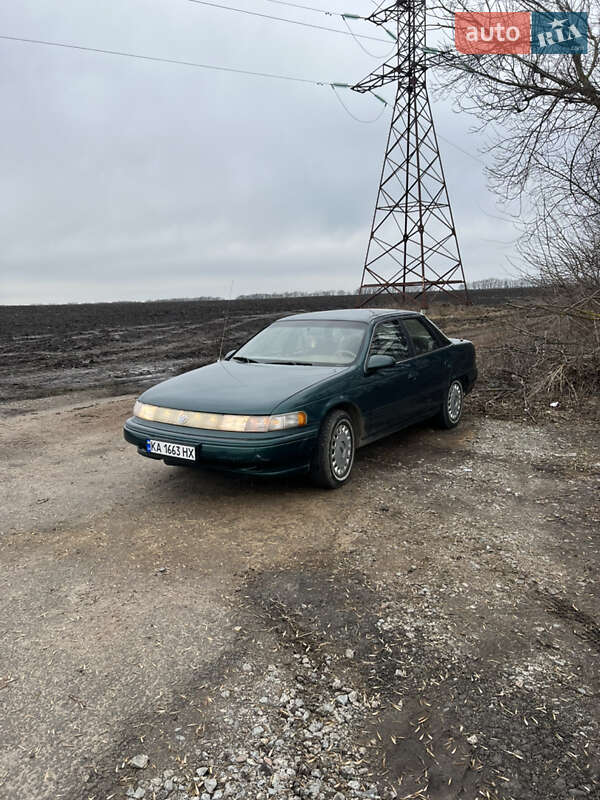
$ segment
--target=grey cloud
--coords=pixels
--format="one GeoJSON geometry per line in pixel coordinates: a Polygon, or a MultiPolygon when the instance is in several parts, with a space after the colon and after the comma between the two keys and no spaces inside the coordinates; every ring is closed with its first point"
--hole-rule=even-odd
{"type": "MultiPolygon", "coordinates": [[[[0,302],[78,301],[225,294],[233,278],[236,292],[352,288],[359,282],[389,120],[389,111],[376,125],[357,124],[342,110],[330,88],[266,80],[0,41],[3,106],[1,257],[0,302]]],[[[100,5],[84,0],[45,5],[28,0],[0,11],[0,32],[348,83],[369,73],[378,63],[361,52],[352,39],[200,8],[182,0],[165,0],[151,4],[137,0],[100,5]]],[[[467,276],[472,279],[504,273],[509,247],[493,247],[486,239],[510,240],[515,233],[509,223],[491,222],[480,208],[494,209],[479,164],[441,141],[467,276]]],[[[449,101],[433,106],[441,134],[468,150],[475,141],[466,134],[470,121],[451,112],[449,101]]],[[[354,114],[371,119],[381,111],[377,100],[347,92],[343,98],[354,114]]],[[[280,15],[333,24],[304,12],[285,8],[280,15]]],[[[250,7],[272,13],[274,5],[254,0],[250,7]]],[[[355,0],[357,10],[367,12],[370,2],[355,0]]],[[[368,47],[386,52],[386,45],[370,42],[368,47]]]]}

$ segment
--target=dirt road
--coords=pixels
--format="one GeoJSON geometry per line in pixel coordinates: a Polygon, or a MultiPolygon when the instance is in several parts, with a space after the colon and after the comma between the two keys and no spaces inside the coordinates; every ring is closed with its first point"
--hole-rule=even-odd
{"type": "Polygon", "coordinates": [[[2,406],[0,677],[0,794],[5,800],[125,797],[304,797],[547,798],[600,797],[599,625],[600,437],[591,427],[529,426],[467,415],[459,429],[445,433],[423,425],[360,451],[354,481],[339,492],[321,492],[302,481],[251,481],[167,467],[138,457],[122,440],[120,427],[135,398],[97,399],[75,395],[2,406]]]}

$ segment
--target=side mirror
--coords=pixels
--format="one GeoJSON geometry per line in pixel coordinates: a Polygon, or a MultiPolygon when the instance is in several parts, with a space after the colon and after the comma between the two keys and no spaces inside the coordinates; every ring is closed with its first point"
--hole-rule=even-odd
{"type": "Polygon", "coordinates": [[[378,370],[387,367],[395,366],[395,362],[392,356],[386,355],[380,355],[376,354],[369,357],[367,364],[367,371],[369,372],[378,370]]]}
{"type": "Polygon", "coordinates": [[[234,349],[230,351],[225,355],[223,360],[227,361],[235,354],[236,350],[234,349]]]}

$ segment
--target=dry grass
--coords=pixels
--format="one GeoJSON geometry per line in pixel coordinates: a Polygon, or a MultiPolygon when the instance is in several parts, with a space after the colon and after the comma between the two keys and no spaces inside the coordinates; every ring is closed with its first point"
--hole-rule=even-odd
{"type": "Polygon", "coordinates": [[[487,332],[487,341],[479,347],[482,397],[480,403],[486,411],[504,416],[509,410],[535,419],[550,407],[575,410],[583,416],[597,417],[600,388],[600,292],[574,300],[564,295],[544,298],[538,302],[511,306],[501,324],[487,332]]]}

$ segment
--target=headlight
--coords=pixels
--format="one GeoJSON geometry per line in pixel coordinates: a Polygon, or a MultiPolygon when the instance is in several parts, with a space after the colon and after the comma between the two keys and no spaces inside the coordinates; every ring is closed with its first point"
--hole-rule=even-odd
{"type": "Polygon", "coordinates": [[[177,410],[151,405],[136,401],[133,412],[135,416],[141,419],[201,429],[240,432],[254,432],[258,433],[283,430],[307,425],[307,416],[305,412],[294,412],[280,415],[268,416],[235,415],[177,410]]]}

